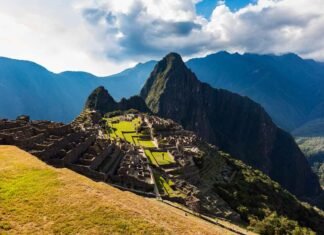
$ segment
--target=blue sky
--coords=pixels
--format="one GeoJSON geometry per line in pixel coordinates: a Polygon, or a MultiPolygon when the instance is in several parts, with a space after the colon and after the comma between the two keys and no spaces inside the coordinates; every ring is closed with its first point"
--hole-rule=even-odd
{"type": "MultiPolygon", "coordinates": [[[[219,1],[220,0],[203,0],[196,5],[197,13],[206,17],[208,19],[217,5],[219,1]]],[[[233,11],[236,11],[244,7],[250,3],[255,3],[256,0],[225,0],[225,4],[233,11]]]]}

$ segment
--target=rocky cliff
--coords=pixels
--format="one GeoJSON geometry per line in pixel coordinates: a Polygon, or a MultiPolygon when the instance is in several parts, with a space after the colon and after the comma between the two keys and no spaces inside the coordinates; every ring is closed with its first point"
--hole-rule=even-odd
{"type": "Polygon", "coordinates": [[[115,111],[118,110],[125,111],[123,110],[135,109],[141,112],[150,112],[150,111],[146,105],[144,100],[139,96],[135,96],[128,98],[130,99],[123,98],[120,102],[116,102],[113,98],[103,86],[100,86],[93,91],[88,98],[86,102],[85,107],[87,109],[99,111],[102,114],[115,111]]]}
{"type": "Polygon", "coordinates": [[[208,85],[199,81],[193,72],[188,69],[178,54],[171,53],[158,63],[148,79],[141,92],[141,96],[152,111],[160,116],[172,119],[180,123],[187,129],[192,130],[209,142],[214,144],[237,158],[254,167],[261,170],[297,196],[313,196],[319,194],[321,190],[318,179],[311,170],[304,156],[290,135],[276,126],[262,107],[248,98],[220,89],[215,89],[208,85]]]}

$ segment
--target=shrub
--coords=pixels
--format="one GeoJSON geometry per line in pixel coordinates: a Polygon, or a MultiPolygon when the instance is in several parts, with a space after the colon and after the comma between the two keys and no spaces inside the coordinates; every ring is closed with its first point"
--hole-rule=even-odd
{"type": "Polygon", "coordinates": [[[254,230],[256,232],[262,235],[311,235],[316,234],[311,230],[309,229],[304,227],[300,227],[298,223],[296,221],[290,220],[287,218],[282,216],[278,216],[276,212],[273,213],[266,217],[261,221],[259,221],[255,219],[250,219],[251,226],[254,230]]]}

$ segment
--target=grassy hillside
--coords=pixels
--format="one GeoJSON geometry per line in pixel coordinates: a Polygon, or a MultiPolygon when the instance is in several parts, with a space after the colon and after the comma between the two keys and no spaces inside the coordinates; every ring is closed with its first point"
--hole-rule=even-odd
{"type": "Polygon", "coordinates": [[[67,169],[58,169],[48,166],[34,157],[16,147],[8,146],[0,146],[0,234],[72,234],[201,234],[230,234],[227,230],[217,227],[195,217],[188,215],[181,211],[154,200],[141,197],[128,192],[123,192],[108,185],[94,182],[67,169]]]}

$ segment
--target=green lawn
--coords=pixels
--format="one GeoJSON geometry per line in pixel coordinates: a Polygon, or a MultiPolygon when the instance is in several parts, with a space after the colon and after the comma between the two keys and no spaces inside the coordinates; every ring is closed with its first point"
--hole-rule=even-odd
{"type": "MultiPolygon", "coordinates": [[[[140,118],[136,118],[132,121],[121,121],[118,123],[112,123],[113,121],[121,119],[119,117],[115,117],[106,120],[110,128],[109,131],[111,138],[116,138],[118,137],[125,140],[130,143],[137,146],[141,146],[145,148],[150,148],[155,147],[153,141],[149,140],[140,140],[141,134],[136,132],[136,125],[140,125],[140,118]]],[[[151,163],[157,166],[161,166],[170,164],[174,163],[173,157],[166,152],[160,152],[145,150],[145,153],[151,163]]]]}
{"type": "Polygon", "coordinates": [[[156,147],[154,143],[152,142],[154,141],[148,140],[139,140],[139,145],[145,148],[145,147],[149,148],[156,147]]]}
{"type": "Polygon", "coordinates": [[[185,195],[177,191],[175,191],[170,187],[175,184],[174,183],[173,181],[169,180],[168,181],[163,178],[163,177],[158,174],[154,174],[154,176],[157,186],[158,187],[160,192],[170,196],[171,197],[185,197],[185,195]]]}
{"type": "Polygon", "coordinates": [[[169,153],[165,152],[157,152],[151,151],[152,156],[153,156],[158,164],[162,166],[164,165],[168,165],[174,163],[174,161],[172,157],[171,157],[169,153]]]}
{"type": "Polygon", "coordinates": [[[139,136],[139,135],[134,132],[128,133],[124,132],[123,135],[123,139],[124,139],[129,143],[134,144],[132,145],[136,145],[138,146],[139,144],[139,140],[138,142],[139,136]]]}
{"type": "Polygon", "coordinates": [[[136,118],[132,121],[121,121],[118,123],[112,123],[112,122],[120,119],[120,117],[114,117],[112,118],[106,119],[107,121],[108,126],[110,127],[109,132],[111,138],[116,138],[118,137],[124,139],[128,142],[135,145],[149,148],[151,147],[155,147],[153,141],[149,140],[139,140],[142,135],[141,133],[136,133],[136,126],[140,125],[141,121],[140,122],[140,118],[136,118]]]}
{"type": "Polygon", "coordinates": [[[158,152],[149,150],[145,150],[145,153],[146,155],[149,159],[151,163],[157,166],[169,165],[170,164],[174,163],[174,161],[170,155],[166,152],[158,152]]]}
{"type": "Polygon", "coordinates": [[[136,133],[136,126],[141,124],[140,123],[140,118],[136,118],[132,121],[121,121],[118,123],[113,123],[113,121],[118,120],[121,118],[119,117],[113,117],[115,118],[111,118],[107,119],[107,123],[110,128],[109,131],[110,137],[114,139],[115,138],[120,137],[118,138],[124,139],[128,142],[133,144],[138,145],[136,138],[141,135],[136,133]]]}
{"type": "Polygon", "coordinates": [[[145,150],[144,152],[148,159],[149,159],[150,163],[156,166],[159,166],[157,162],[153,156],[150,150],[145,150]]]}

